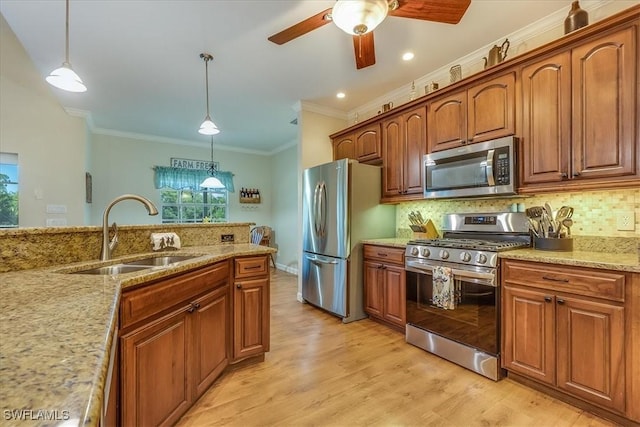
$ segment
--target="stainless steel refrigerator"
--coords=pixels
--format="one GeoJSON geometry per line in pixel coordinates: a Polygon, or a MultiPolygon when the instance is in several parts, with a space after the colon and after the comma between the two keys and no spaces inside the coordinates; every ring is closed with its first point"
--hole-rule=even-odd
{"type": "Polygon", "coordinates": [[[304,170],[303,178],[303,235],[302,274],[302,298],[309,303],[340,317],[345,323],[368,317],[364,311],[362,239],[395,237],[395,205],[380,205],[381,171],[379,167],[361,164],[354,160],[343,159],[304,170]]]}

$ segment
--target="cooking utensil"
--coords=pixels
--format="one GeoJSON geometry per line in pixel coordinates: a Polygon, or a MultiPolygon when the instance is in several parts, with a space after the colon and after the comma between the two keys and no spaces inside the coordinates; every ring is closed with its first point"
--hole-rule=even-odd
{"type": "Polygon", "coordinates": [[[536,229],[538,234],[538,237],[542,237],[543,233],[542,218],[544,210],[541,206],[532,206],[534,207],[527,208],[525,212],[526,212],[527,217],[531,219],[535,223],[537,223],[536,229]]]}
{"type": "Polygon", "coordinates": [[[420,223],[421,224],[427,223],[426,222],[423,217],[421,213],[422,212],[416,211],[417,217],[420,223]]]}
{"type": "Polygon", "coordinates": [[[527,219],[528,219],[530,227],[529,226],[530,229],[536,237],[541,237],[539,233],[539,222],[536,221],[531,218],[528,217],[527,219]]]}
{"type": "Polygon", "coordinates": [[[544,203],[544,211],[547,217],[548,223],[548,233],[554,233],[558,232],[556,230],[554,216],[553,211],[551,207],[548,203],[544,203]]]}
{"type": "Polygon", "coordinates": [[[558,211],[556,214],[555,218],[556,226],[557,231],[559,232],[563,224],[562,224],[565,219],[570,218],[571,215],[572,217],[573,212],[573,208],[572,208],[568,206],[562,206],[558,211]]]}
{"type": "Polygon", "coordinates": [[[571,232],[570,230],[572,226],[574,223],[572,219],[571,218],[567,218],[562,221],[562,226],[564,226],[567,230],[567,237],[570,238],[571,236],[571,232]]]}

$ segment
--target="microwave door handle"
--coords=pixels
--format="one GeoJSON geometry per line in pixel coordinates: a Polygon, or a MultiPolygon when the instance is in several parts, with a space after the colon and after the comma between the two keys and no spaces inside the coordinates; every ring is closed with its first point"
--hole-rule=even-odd
{"type": "Polygon", "coordinates": [[[488,185],[492,187],[495,186],[495,182],[493,170],[494,155],[495,151],[494,149],[490,149],[487,153],[486,164],[486,177],[488,185]]]}

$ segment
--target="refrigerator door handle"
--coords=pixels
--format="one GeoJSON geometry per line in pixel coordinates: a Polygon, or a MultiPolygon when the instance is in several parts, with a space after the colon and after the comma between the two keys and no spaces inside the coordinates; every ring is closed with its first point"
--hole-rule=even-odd
{"type": "Polygon", "coordinates": [[[312,262],[316,263],[325,264],[338,264],[338,261],[336,260],[326,260],[319,258],[316,256],[313,257],[306,255],[306,258],[312,262]]]}
{"type": "Polygon", "coordinates": [[[313,214],[314,230],[317,237],[324,237],[326,232],[326,185],[324,181],[323,181],[316,184],[314,192],[314,205],[313,214]]]}

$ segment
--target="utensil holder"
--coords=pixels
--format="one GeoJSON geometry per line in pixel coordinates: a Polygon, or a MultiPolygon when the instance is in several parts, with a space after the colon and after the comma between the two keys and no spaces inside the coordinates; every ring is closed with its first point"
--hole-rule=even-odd
{"type": "Polygon", "coordinates": [[[538,250],[557,251],[573,251],[573,238],[544,238],[534,237],[533,241],[534,245],[534,249],[538,250]]]}

